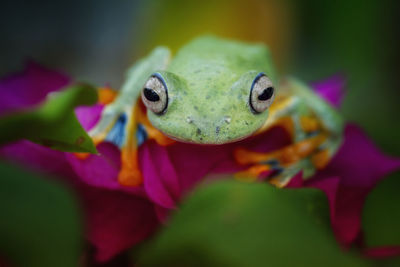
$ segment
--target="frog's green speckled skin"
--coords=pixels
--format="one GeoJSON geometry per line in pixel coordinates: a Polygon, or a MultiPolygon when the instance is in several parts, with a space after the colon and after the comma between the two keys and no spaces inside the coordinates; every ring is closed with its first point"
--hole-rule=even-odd
{"type": "Polygon", "coordinates": [[[232,142],[249,136],[264,124],[268,115],[268,111],[258,114],[254,114],[249,107],[249,97],[251,85],[258,73],[263,72],[272,80],[276,82],[275,75],[268,50],[264,45],[248,44],[220,39],[213,37],[202,37],[194,40],[182,48],[176,55],[164,71],[158,71],[165,80],[168,90],[168,106],[165,114],[157,115],[148,109],[148,117],[154,126],[169,136],[182,141],[206,144],[218,144],[232,142]]]}

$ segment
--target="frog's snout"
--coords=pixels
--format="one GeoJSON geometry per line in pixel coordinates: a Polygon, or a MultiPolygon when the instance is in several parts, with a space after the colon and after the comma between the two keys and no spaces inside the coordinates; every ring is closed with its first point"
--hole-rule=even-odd
{"type": "Polygon", "coordinates": [[[188,129],[193,129],[187,132],[192,132],[190,139],[195,142],[207,144],[221,144],[227,142],[231,140],[225,140],[224,136],[228,136],[229,129],[228,125],[230,124],[231,120],[231,116],[224,116],[220,118],[222,119],[217,120],[213,120],[197,119],[192,116],[187,116],[186,121],[188,125],[188,129]]]}

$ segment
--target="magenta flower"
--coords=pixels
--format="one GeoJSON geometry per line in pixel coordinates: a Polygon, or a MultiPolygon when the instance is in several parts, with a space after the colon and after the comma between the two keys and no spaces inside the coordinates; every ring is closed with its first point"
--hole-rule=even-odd
{"type": "MultiPolygon", "coordinates": [[[[55,175],[69,182],[75,189],[85,210],[87,239],[97,248],[96,258],[100,261],[107,261],[117,254],[149,237],[167,218],[170,210],[176,209],[182,198],[208,175],[221,173],[225,174],[238,172],[246,168],[237,163],[233,156],[233,150],[239,146],[256,151],[269,152],[291,144],[291,138],[284,129],[276,127],[264,133],[240,142],[217,146],[203,146],[176,142],[168,146],[161,146],[151,140],[147,140],[139,149],[139,159],[144,181],[141,187],[126,187],[119,184],[117,178],[121,164],[119,149],[111,143],[103,142],[98,145],[99,155],[91,155],[85,160],[78,159],[75,155],[51,150],[27,141],[22,141],[2,147],[0,151],[0,156],[26,165],[37,170],[55,175]]],[[[299,173],[286,187],[314,187],[325,191],[330,203],[332,227],[339,242],[345,246],[352,244],[360,234],[360,214],[366,196],[373,186],[387,174],[400,168],[400,159],[389,157],[381,153],[356,125],[347,125],[345,132],[345,140],[340,150],[327,167],[305,182],[299,173]]],[[[30,63],[23,73],[9,77],[0,81],[0,110],[2,114],[12,109],[21,108],[39,103],[49,92],[59,89],[68,83],[69,79],[58,73],[30,63]]],[[[334,77],[326,81],[315,84],[316,92],[337,107],[342,97],[343,78],[334,77]]],[[[82,125],[88,130],[98,121],[102,108],[101,104],[90,107],[77,108],[76,113],[82,125]]],[[[211,179],[219,179],[220,176],[207,176],[211,179]]]]}

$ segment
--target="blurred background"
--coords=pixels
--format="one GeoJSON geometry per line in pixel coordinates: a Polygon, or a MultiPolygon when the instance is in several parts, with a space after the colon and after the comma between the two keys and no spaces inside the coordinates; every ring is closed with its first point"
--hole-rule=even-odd
{"type": "Polygon", "coordinates": [[[344,73],[348,79],[347,95],[342,110],[347,119],[361,124],[371,137],[387,152],[394,155],[400,155],[400,124],[398,119],[400,94],[398,74],[399,44],[398,10],[395,1],[372,1],[352,0],[323,1],[313,0],[297,1],[293,0],[201,1],[172,0],[134,1],[130,0],[110,1],[103,0],[37,1],[6,0],[1,2],[0,15],[0,76],[21,69],[26,59],[33,59],[49,67],[61,70],[75,78],[100,85],[108,84],[115,88],[119,87],[123,79],[125,70],[138,58],[160,44],[169,46],[175,51],[188,40],[202,33],[212,33],[225,37],[262,42],[269,45],[281,75],[293,75],[310,82],[322,79],[337,73],[344,73]]]}

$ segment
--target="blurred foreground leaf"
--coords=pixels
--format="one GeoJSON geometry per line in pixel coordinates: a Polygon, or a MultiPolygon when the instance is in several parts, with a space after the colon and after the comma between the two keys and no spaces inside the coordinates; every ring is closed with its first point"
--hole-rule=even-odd
{"type": "Polygon", "coordinates": [[[0,117],[0,144],[15,141],[21,139],[27,139],[36,143],[58,150],[72,152],[84,152],[97,153],[96,149],[91,139],[87,134],[78,121],[74,113],[74,108],[83,105],[91,105],[97,102],[97,92],[92,86],[79,84],[69,87],[62,91],[51,93],[46,102],[36,109],[23,111],[0,117]]]}
{"type": "Polygon", "coordinates": [[[362,224],[363,226],[365,241],[368,247],[385,246],[400,246],[400,208],[399,210],[400,202],[400,172],[397,173],[381,181],[368,196],[364,207],[362,224]]]}
{"type": "Polygon", "coordinates": [[[141,252],[139,261],[142,266],[366,266],[366,262],[349,252],[345,252],[340,249],[330,229],[327,200],[322,192],[312,189],[281,190],[266,184],[246,184],[233,181],[224,181],[201,188],[185,201],[180,210],[174,215],[166,229],[141,252]]]}
{"type": "Polygon", "coordinates": [[[39,267],[66,267],[77,266],[81,248],[79,216],[75,202],[72,197],[63,187],[32,174],[1,163],[0,164],[0,254],[16,266],[39,267]]]}

